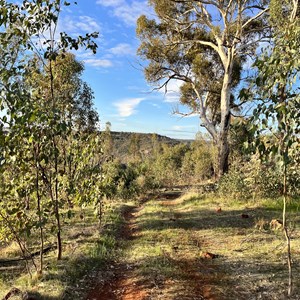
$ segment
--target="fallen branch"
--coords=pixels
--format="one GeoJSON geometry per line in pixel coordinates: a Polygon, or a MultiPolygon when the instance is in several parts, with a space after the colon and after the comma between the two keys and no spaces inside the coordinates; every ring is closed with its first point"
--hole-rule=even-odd
{"type": "MultiPolygon", "coordinates": [[[[18,262],[27,260],[36,256],[40,255],[40,251],[36,251],[27,256],[18,258],[7,259],[5,260],[0,259],[0,265],[4,264],[8,264],[18,262]]],[[[51,251],[52,250],[54,250],[58,247],[55,245],[51,245],[45,248],[44,248],[42,253],[45,254],[51,251]]]]}
{"type": "Polygon", "coordinates": [[[4,296],[5,297],[1,299],[3,300],[7,300],[12,297],[18,295],[20,295],[22,298],[23,300],[23,294],[21,290],[17,288],[13,287],[15,288],[13,288],[4,296]]]}

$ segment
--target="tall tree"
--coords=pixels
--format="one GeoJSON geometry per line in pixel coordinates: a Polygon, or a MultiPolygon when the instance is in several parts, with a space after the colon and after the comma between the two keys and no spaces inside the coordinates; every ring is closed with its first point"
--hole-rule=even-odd
{"type": "Polygon", "coordinates": [[[299,95],[300,63],[299,47],[300,22],[299,14],[300,10],[300,2],[297,0],[270,0],[270,22],[273,28],[274,36],[272,45],[263,51],[261,55],[256,59],[255,65],[258,69],[258,74],[256,74],[255,87],[256,94],[260,101],[258,106],[254,111],[254,123],[252,129],[257,135],[256,145],[261,155],[265,158],[271,158],[276,161],[280,170],[282,175],[283,197],[283,227],[287,244],[287,259],[289,272],[288,287],[288,297],[292,292],[292,265],[291,252],[290,233],[287,221],[286,212],[288,201],[288,175],[292,170],[296,171],[300,166],[296,164],[300,154],[300,99],[299,95]]]}
{"type": "Polygon", "coordinates": [[[159,88],[166,87],[171,80],[179,80],[183,82],[181,89],[181,102],[189,107],[192,113],[197,113],[203,125],[211,135],[218,148],[218,175],[220,176],[228,170],[228,163],[229,149],[228,138],[231,110],[239,104],[234,104],[233,89],[239,84],[242,67],[248,55],[254,54],[258,43],[265,37],[266,25],[262,20],[268,9],[268,0],[198,0],[150,0],[150,4],[154,7],[158,19],[151,20],[142,15],[138,20],[137,27],[137,34],[141,41],[138,53],[142,58],[148,60],[149,64],[145,68],[146,79],[150,82],[158,84],[159,88]]]}
{"type": "Polygon", "coordinates": [[[39,99],[35,99],[40,102],[38,103],[47,110],[47,109],[51,108],[51,86],[50,84],[52,75],[53,79],[53,85],[55,106],[60,112],[64,121],[69,122],[73,130],[77,130],[83,132],[90,132],[95,131],[99,120],[98,114],[95,110],[93,101],[94,97],[93,92],[87,83],[82,80],[81,76],[84,70],[84,65],[80,61],[76,60],[75,55],[69,52],[61,52],[51,64],[51,73],[50,70],[50,61],[46,65],[36,57],[29,62],[28,71],[29,74],[26,78],[26,83],[29,89],[35,90],[35,93],[39,95],[39,99]]]}

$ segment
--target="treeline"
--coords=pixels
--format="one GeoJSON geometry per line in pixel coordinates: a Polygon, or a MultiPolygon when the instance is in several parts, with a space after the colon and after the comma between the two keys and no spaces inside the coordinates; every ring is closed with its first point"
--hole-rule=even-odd
{"type": "MultiPolygon", "coordinates": [[[[267,160],[262,160],[258,152],[254,149],[246,146],[253,143],[256,137],[244,129],[233,125],[230,131],[229,142],[232,149],[229,158],[230,171],[217,181],[217,148],[207,135],[198,133],[195,141],[188,143],[181,143],[174,145],[159,141],[155,133],[146,141],[141,141],[139,134],[132,134],[128,144],[127,151],[115,152],[114,140],[108,129],[102,133],[104,149],[106,145],[110,145],[106,153],[107,165],[118,166],[128,173],[127,178],[131,178],[131,197],[149,191],[167,187],[172,188],[176,186],[199,187],[206,183],[211,185],[216,193],[223,197],[231,197],[235,199],[252,199],[264,197],[279,198],[283,193],[283,174],[282,167],[276,156],[267,160]]],[[[288,171],[287,177],[288,193],[293,199],[300,195],[300,172],[299,149],[289,157],[293,162],[288,171]]],[[[261,138],[268,139],[268,135],[261,138]]]]}

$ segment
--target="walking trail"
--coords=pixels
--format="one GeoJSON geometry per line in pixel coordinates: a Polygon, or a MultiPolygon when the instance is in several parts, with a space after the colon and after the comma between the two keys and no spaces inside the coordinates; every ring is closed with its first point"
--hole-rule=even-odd
{"type": "Polygon", "coordinates": [[[139,207],[127,207],[123,215],[125,222],[120,233],[120,245],[125,249],[121,259],[110,266],[105,279],[98,283],[88,294],[86,300],[163,300],[178,299],[182,300],[203,299],[209,300],[222,299],[214,295],[209,275],[203,277],[203,273],[209,274],[213,266],[202,261],[189,251],[191,242],[194,248],[198,246],[199,242],[190,240],[192,232],[188,228],[180,229],[176,224],[180,219],[180,214],[176,210],[180,194],[175,193],[164,195],[156,200],[152,200],[151,204],[145,203],[139,207]],[[166,232],[163,237],[162,232],[166,232]]]}

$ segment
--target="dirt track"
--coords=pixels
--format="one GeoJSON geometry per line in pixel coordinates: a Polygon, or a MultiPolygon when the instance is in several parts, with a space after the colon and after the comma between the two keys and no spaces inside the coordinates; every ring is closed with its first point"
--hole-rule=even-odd
{"type": "MultiPolygon", "coordinates": [[[[135,277],[134,271],[135,267],[134,265],[125,263],[117,263],[116,265],[112,265],[113,273],[109,281],[107,281],[98,285],[93,289],[89,293],[86,300],[138,300],[147,299],[147,292],[139,283],[135,277]]],[[[125,211],[123,216],[125,221],[125,223],[120,233],[120,238],[128,242],[129,242],[138,236],[137,228],[135,222],[136,218],[136,214],[138,210],[136,207],[132,207],[125,211]]]]}
{"type": "MultiPolygon", "coordinates": [[[[203,265],[199,261],[178,255],[176,247],[173,255],[179,259],[172,258],[167,254],[167,259],[170,259],[176,266],[180,275],[184,279],[178,286],[178,279],[170,277],[163,280],[137,276],[139,264],[127,262],[125,256],[122,261],[111,266],[112,272],[108,279],[97,284],[88,294],[86,300],[137,300],[176,299],[181,300],[196,299],[201,300],[205,299],[209,300],[222,299],[215,297],[208,281],[199,271],[200,268],[210,268],[207,264],[203,265]],[[168,292],[172,289],[172,295],[168,292]]],[[[138,243],[141,233],[141,229],[137,220],[143,212],[143,208],[132,207],[124,213],[125,224],[121,230],[120,237],[129,249],[135,241],[138,243]]],[[[179,195],[165,195],[157,200],[158,205],[165,209],[172,212],[175,208],[177,199],[179,195]]],[[[185,246],[178,244],[179,249],[185,246]]],[[[177,219],[181,216],[175,214],[177,219]]],[[[167,222],[174,222],[171,220],[167,219],[167,222]]]]}

